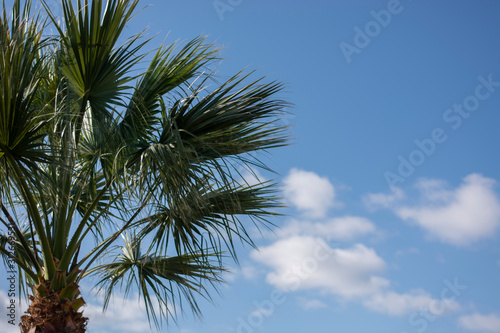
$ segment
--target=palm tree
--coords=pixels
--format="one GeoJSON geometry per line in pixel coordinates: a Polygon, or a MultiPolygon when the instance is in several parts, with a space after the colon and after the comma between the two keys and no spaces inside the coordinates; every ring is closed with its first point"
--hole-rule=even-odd
{"type": "Polygon", "coordinates": [[[62,16],[57,18],[43,0],[46,16],[33,10],[31,0],[16,1],[8,14],[4,1],[0,25],[0,219],[4,233],[0,239],[0,251],[7,265],[18,265],[20,286],[29,294],[30,305],[20,323],[21,332],[85,332],[88,319],[83,316],[79,283],[87,277],[105,294],[105,309],[114,291],[136,289],[145,305],[148,318],[157,327],[185,303],[198,315],[197,297],[210,298],[209,290],[220,282],[227,256],[236,259],[235,241],[252,244],[247,225],[267,226],[280,203],[275,182],[249,183],[240,175],[241,168],[267,168],[253,153],[287,144],[286,128],[278,122],[288,104],[275,96],[283,89],[280,83],[252,79],[242,72],[224,80],[212,69],[219,61],[220,50],[200,37],[181,45],[163,45],[152,53],[142,52],[150,41],[140,34],[122,39],[121,33],[136,11],[138,0],[77,0],[61,0],[62,16]],[[137,71],[149,56],[144,72],[137,71]]]}

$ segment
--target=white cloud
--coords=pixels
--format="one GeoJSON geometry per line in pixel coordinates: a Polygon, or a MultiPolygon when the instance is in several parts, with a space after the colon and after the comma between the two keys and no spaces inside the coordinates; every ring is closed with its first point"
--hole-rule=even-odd
{"type": "Polygon", "coordinates": [[[400,294],[392,291],[375,294],[363,303],[366,307],[374,311],[392,316],[404,316],[414,312],[426,309],[431,315],[438,316],[460,310],[460,305],[455,301],[448,299],[434,299],[431,295],[424,291],[420,290],[416,290],[409,293],[400,294]]]}
{"type": "Polygon", "coordinates": [[[466,329],[471,330],[477,331],[500,332],[500,316],[495,314],[486,315],[482,315],[478,313],[473,314],[461,316],[458,320],[460,326],[466,329]]]}
{"type": "Polygon", "coordinates": [[[241,272],[244,278],[248,280],[251,280],[257,277],[258,276],[258,272],[255,266],[247,265],[242,267],[241,268],[241,272]]]}
{"type": "Polygon", "coordinates": [[[432,236],[444,242],[460,246],[469,244],[484,238],[492,237],[500,224],[500,204],[493,190],[494,180],[474,173],[464,178],[464,182],[460,187],[453,191],[446,190],[443,183],[429,181],[418,184],[425,201],[423,205],[414,207],[400,207],[395,210],[396,214],[406,220],[411,220],[424,229],[432,236]]]}
{"type": "Polygon", "coordinates": [[[459,246],[467,245],[485,238],[493,237],[496,231],[500,226],[500,203],[493,189],[496,181],[478,174],[470,174],[464,178],[463,182],[457,189],[449,190],[445,182],[440,180],[422,179],[416,183],[416,187],[420,192],[422,201],[418,206],[403,205],[402,201],[405,196],[401,189],[394,188],[390,194],[369,194],[364,197],[365,204],[369,209],[373,209],[382,207],[392,209],[396,215],[405,220],[411,221],[425,230],[430,236],[443,242],[459,246]]]}
{"type": "MultiPolygon", "coordinates": [[[[406,293],[398,293],[388,289],[390,282],[379,275],[384,271],[386,264],[377,254],[375,250],[360,244],[344,249],[331,247],[320,237],[294,235],[278,240],[274,244],[261,248],[260,252],[255,251],[251,253],[252,258],[270,267],[270,271],[266,277],[267,282],[275,287],[287,292],[302,290],[317,290],[321,292],[360,302],[367,308],[376,312],[391,316],[404,316],[423,309],[427,309],[431,315],[438,316],[451,313],[460,310],[460,306],[457,302],[450,299],[440,299],[434,298],[428,293],[422,290],[416,290],[406,293]]],[[[306,309],[322,307],[326,305],[320,300],[303,300],[300,305],[306,309]]],[[[411,248],[410,253],[418,252],[411,248]]]]}
{"type": "Polygon", "coordinates": [[[300,305],[305,309],[307,310],[311,309],[326,308],[327,306],[327,304],[317,299],[301,299],[300,301],[300,305]]]}
{"type": "Polygon", "coordinates": [[[309,236],[294,236],[279,240],[273,244],[251,253],[252,258],[270,267],[271,271],[266,278],[268,283],[284,291],[291,291],[307,289],[317,289],[348,298],[372,294],[387,286],[390,282],[376,275],[385,269],[385,262],[378,256],[374,250],[361,244],[357,244],[347,249],[331,248],[323,239],[309,236]]]}
{"type": "Polygon", "coordinates": [[[107,333],[113,331],[127,333],[146,332],[150,331],[150,326],[148,322],[145,309],[140,303],[136,295],[125,298],[121,295],[117,294],[113,296],[108,308],[104,314],[102,311],[102,306],[103,302],[101,296],[94,300],[89,300],[87,304],[84,308],[84,315],[89,318],[88,330],[97,333],[107,333]]]}
{"type": "Polygon", "coordinates": [[[376,228],[372,222],[366,218],[353,216],[343,216],[345,217],[332,218],[324,222],[320,222],[314,223],[294,220],[277,232],[279,236],[284,237],[288,236],[301,235],[320,236],[336,240],[350,240],[356,237],[375,232],[376,228]]]}
{"type": "Polygon", "coordinates": [[[391,193],[387,194],[383,193],[372,193],[368,194],[363,197],[363,201],[365,205],[369,210],[373,211],[379,208],[389,208],[391,207],[405,197],[404,192],[400,188],[394,187],[391,189],[391,193]]]}
{"type": "Polygon", "coordinates": [[[293,168],[284,180],[284,191],[286,199],[298,209],[304,212],[308,216],[312,218],[320,218],[325,216],[329,208],[339,204],[335,202],[335,190],[333,186],[326,177],[321,177],[314,173],[293,168]]]}
{"type": "Polygon", "coordinates": [[[445,202],[453,200],[454,195],[452,191],[444,190],[448,187],[445,181],[436,179],[428,179],[424,178],[418,180],[414,186],[415,188],[419,189],[423,197],[424,197],[429,201],[445,202]]]}

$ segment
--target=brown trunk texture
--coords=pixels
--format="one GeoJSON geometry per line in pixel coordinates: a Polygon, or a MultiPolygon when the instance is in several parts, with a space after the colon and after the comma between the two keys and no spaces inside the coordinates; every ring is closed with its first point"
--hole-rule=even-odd
{"type": "MultiPolygon", "coordinates": [[[[68,299],[64,297],[60,297],[59,292],[48,289],[50,283],[45,282],[35,287],[35,296],[29,296],[31,304],[25,313],[26,315],[21,316],[21,323],[19,324],[22,333],[85,333],[88,318],[82,316],[82,312],[76,311],[81,306],[75,306],[76,302],[68,299]],[[44,296],[41,295],[40,289],[44,290],[44,296]]],[[[83,302],[82,298],[78,298],[79,303],[83,302]]]]}

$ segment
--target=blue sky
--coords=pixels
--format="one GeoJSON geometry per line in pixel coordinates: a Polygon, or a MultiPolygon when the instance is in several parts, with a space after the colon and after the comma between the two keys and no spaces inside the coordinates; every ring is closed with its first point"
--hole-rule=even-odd
{"type": "MultiPolygon", "coordinates": [[[[204,317],[201,321],[186,313],[164,328],[164,332],[177,333],[203,332],[320,333],[383,333],[500,332],[500,232],[500,155],[497,148],[500,142],[500,1],[403,0],[399,1],[273,1],[255,0],[185,1],[143,0],[142,5],[152,4],[138,14],[126,32],[133,34],[149,25],[149,34],[156,35],[155,43],[188,40],[202,34],[225,47],[219,71],[225,77],[247,67],[287,85],[283,97],[294,104],[290,116],[282,121],[291,125],[293,145],[260,157],[278,172],[288,206],[287,216],[273,221],[280,229],[254,235],[260,251],[247,247],[240,248],[240,268],[234,264],[213,304],[200,300],[204,317]]],[[[86,314],[92,319],[88,332],[144,332],[149,328],[134,298],[123,303],[119,294],[106,317],[100,313],[100,299],[88,293],[86,314]]],[[[7,302],[5,279],[0,282],[0,304],[7,302]]],[[[17,332],[1,319],[0,332],[17,332]]],[[[262,180],[274,177],[261,171],[262,180]]]]}

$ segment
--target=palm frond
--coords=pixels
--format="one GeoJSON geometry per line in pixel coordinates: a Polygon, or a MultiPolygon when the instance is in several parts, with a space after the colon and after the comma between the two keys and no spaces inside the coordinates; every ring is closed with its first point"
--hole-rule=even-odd
{"type": "MultiPolygon", "coordinates": [[[[13,232],[11,225],[7,223],[1,218],[3,224],[9,226],[9,232],[5,234],[0,234],[0,255],[2,258],[5,268],[9,271],[13,271],[17,272],[21,275],[19,280],[23,282],[22,291],[26,282],[34,283],[37,279],[36,272],[29,267],[33,267],[33,249],[38,245],[32,243],[32,235],[27,225],[24,225],[22,229],[18,230],[21,236],[17,236],[17,232],[13,232]],[[26,276],[27,281],[22,280],[23,271],[26,276]]],[[[37,262],[37,266],[41,266],[42,262],[37,262]]]]}
{"type": "MultiPolygon", "coordinates": [[[[91,111],[103,118],[110,117],[108,105],[113,104],[120,104],[122,93],[129,88],[126,84],[134,78],[127,75],[132,67],[143,57],[137,54],[144,43],[136,43],[140,35],[135,36],[129,39],[121,46],[116,45],[125,26],[131,18],[139,0],[109,0],[103,9],[102,1],[78,0],[76,11],[71,1],[63,0],[62,2],[64,27],[59,25],[56,18],[51,15],[52,22],[58,28],[64,49],[62,72],[69,81],[71,88],[81,99],[81,117],[87,107],[87,102],[91,104],[91,111]]],[[[44,1],[44,6],[48,8],[44,1]]]]}
{"type": "MultiPolygon", "coordinates": [[[[51,253],[50,246],[37,205],[37,198],[34,193],[41,189],[37,185],[37,179],[42,173],[41,165],[54,162],[50,155],[44,145],[44,133],[39,131],[47,122],[47,118],[42,112],[38,91],[40,83],[45,77],[43,49],[47,45],[46,40],[42,38],[42,25],[39,21],[39,15],[30,16],[31,1],[27,1],[21,16],[20,3],[16,0],[9,28],[8,17],[4,5],[0,25],[0,180],[3,186],[0,190],[1,195],[7,197],[11,202],[13,196],[19,198],[24,204],[39,238],[42,249],[45,253],[51,253]]],[[[56,271],[52,256],[44,257],[45,274],[56,271]]],[[[34,269],[39,270],[37,261],[31,260],[34,269]]]]}
{"type": "MultiPolygon", "coordinates": [[[[39,129],[45,124],[46,120],[40,113],[40,109],[37,104],[37,97],[38,89],[43,78],[43,59],[42,52],[45,42],[42,38],[42,28],[37,16],[31,17],[21,15],[17,1],[17,9],[12,14],[12,25],[9,26],[8,15],[4,7],[2,16],[0,20],[0,157],[2,168],[2,180],[6,180],[4,175],[8,169],[7,165],[4,161],[3,157],[7,151],[13,156],[26,177],[30,178],[30,170],[37,169],[36,162],[47,162],[50,158],[42,147],[43,134],[39,134],[39,129]]],[[[29,11],[25,10],[23,15],[29,15],[29,11]]]]}
{"type": "Polygon", "coordinates": [[[182,308],[182,302],[186,300],[194,313],[199,314],[199,307],[194,295],[199,295],[209,298],[206,282],[211,285],[217,282],[221,282],[220,273],[225,270],[216,263],[212,262],[211,257],[220,255],[216,253],[192,253],[173,256],[163,256],[148,253],[142,254],[141,249],[141,240],[134,235],[130,236],[125,235],[124,240],[124,245],[120,247],[121,253],[110,263],[98,266],[91,270],[86,274],[97,274],[101,277],[98,283],[99,290],[105,292],[105,309],[116,287],[124,290],[126,296],[133,285],[137,286],[140,296],[144,303],[148,317],[159,329],[160,319],[167,319],[175,314],[177,304],[182,308]]]}
{"type": "Polygon", "coordinates": [[[173,131],[177,131],[183,140],[184,147],[199,159],[216,159],[266,149],[283,146],[288,139],[285,134],[286,126],[281,125],[276,122],[289,104],[282,100],[276,99],[275,95],[283,89],[282,84],[274,82],[264,84],[260,84],[261,79],[243,85],[250,74],[244,76],[240,74],[234,76],[210,93],[204,95],[204,87],[200,86],[187,98],[180,100],[174,104],[170,111],[169,118],[165,125],[175,124],[175,126],[164,126],[160,137],[162,142],[171,140],[173,131]]]}
{"type": "Polygon", "coordinates": [[[222,188],[210,188],[198,189],[194,194],[186,194],[183,201],[179,201],[180,206],[174,205],[166,206],[160,204],[154,214],[138,221],[133,225],[139,229],[139,237],[144,238],[151,236],[151,246],[155,251],[160,252],[167,249],[168,242],[173,240],[177,254],[188,252],[196,253],[201,252],[208,241],[210,248],[219,248],[223,246],[236,258],[234,239],[240,240],[254,246],[246,226],[248,220],[241,221],[240,217],[245,216],[253,220],[256,227],[270,227],[269,218],[280,215],[272,209],[280,206],[279,198],[275,195],[275,184],[269,182],[252,186],[242,185],[233,185],[222,188]],[[223,239],[223,244],[219,242],[223,239]]]}
{"type": "Polygon", "coordinates": [[[122,135],[131,135],[138,141],[149,138],[151,134],[149,131],[154,130],[159,121],[160,105],[163,96],[168,93],[179,88],[186,83],[196,75],[208,64],[217,58],[219,49],[211,45],[204,44],[205,38],[199,37],[190,41],[178,52],[174,53],[176,46],[175,42],[168,46],[159,48],[153,58],[148,69],[141,78],[136,87],[133,95],[127,108],[123,119],[119,126],[118,132],[122,135]]]}

